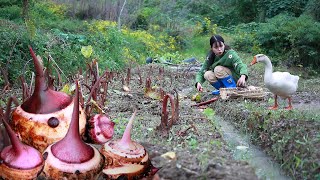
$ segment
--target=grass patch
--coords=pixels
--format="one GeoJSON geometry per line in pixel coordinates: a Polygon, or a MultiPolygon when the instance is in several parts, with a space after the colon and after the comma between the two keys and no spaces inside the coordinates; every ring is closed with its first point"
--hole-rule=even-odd
{"type": "Polygon", "coordinates": [[[283,169],[292,177],[299,179],[313,179],[317,178],[320,166],[319,161],[320,133],[319,135],[320,124],[318,120],[320,113],[313,113],[302,110],[296,110],[290,111],[280,110],[276,111],[266,110],[262,102],[244,101],[240,102],[228,101],[220,101],[221,103],[214,104],[214,108],[218,115],[232,122],[237,127],[251,136],[251,141],[255,144],[261,147],[271,156],[280,163],[283,169]]]}

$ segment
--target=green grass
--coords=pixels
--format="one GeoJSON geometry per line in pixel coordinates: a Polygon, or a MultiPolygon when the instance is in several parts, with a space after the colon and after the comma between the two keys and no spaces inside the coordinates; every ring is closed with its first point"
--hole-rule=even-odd
{"type": "Polygon", "coordinates": [[[181,55],[182,53],[184,57],[196,57],[198,61],[204,62],[206,55],[210,49],[209,40],[210,37],[204,36],[199,36],[197,37],[192,37],[189,42],[187,48],[181,51],[181,55]]]}
{"type": "Polygon", "coordinates": [[[318,152],[317,148],[320,143],[318,128],[320,127],[319,123],[320,113],[315,111],[296,109],[291,111],[283,110],[271,111],[273,110],[266,110],[266,105],[270,102],[258,101],[252,101],[238,101],[235,105],[234,101],[227,102],[226,101],[219,104],[215,104],[214,108],[218,115],[231,122],[237,127],[250,136],[253,143],[260,146],[271,156],[280,163],[282,167],[290,176],[304,179],[315,178],[316,176],[316,170],[320,165],[317,156],[318,152]]]}

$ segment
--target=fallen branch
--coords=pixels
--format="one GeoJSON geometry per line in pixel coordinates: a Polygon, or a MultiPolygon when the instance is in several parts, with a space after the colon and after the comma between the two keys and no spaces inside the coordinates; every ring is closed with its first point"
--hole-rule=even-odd
{"type": "Polygon", "coordinates": [[[191,107],[197,106],[195,107],[197,107],[209,104],[214,102],[218,100],[220,98],[217,97],[215,97],[211,99],[210,100],[195,104],[191,105],[191,107]]]}

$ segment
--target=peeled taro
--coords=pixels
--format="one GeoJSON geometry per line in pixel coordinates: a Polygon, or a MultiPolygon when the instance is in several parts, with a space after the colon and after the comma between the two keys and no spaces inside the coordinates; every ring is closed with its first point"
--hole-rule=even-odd
{"type": "Polygon", "coordinates": [[[100,151],[104,156],[106,158],[104,167],[102,172],[107,179],[116,179],[120,178],[129,179],[140,179],[144,177],[148,177],[153,175],[159,170],[152,165],[147,152],[144,147],[136,142],[132,141],[130,133],[132,126],[134,117],[136,113],[135,111],[130,119],[123,136],[121,140],[111,140],[104,144],[100,151]]]}
{"type": "Polygon", "coordinates": [[[47,147],[47,148],[44,152],[45,161],[45,165],[43,171],[43,176],[48,179],[96,179],[99,175],[103,166],[104,159],[97,149],[90,145],[83,142],[83,141],[78,130],[79,128],[79,114],[83,114],[79,110],[79,92],[78,83],[76,83],[76,95],[74,99],[75,104],[73,110],[72,118],[69,129],[65,137],[59,141],[47,147]]]}
{"type": "MultiPolygon", "coordinates": [[[[12,124],[15,131],[20,134],[23,142],[36,148],[41,152],[49,145],[63,138],[68,130],[71,119],[74,102],[70,96],[62,92],[55,91],[50,88],[46,82],[45,74],[43,70],[43,66],[40,62],[41,58],[36,56],[31,47],[29,47],[34,62],[36,74],[34,91],[31,97],[13,111],[12,116],[12,124]]],[[[80,126],[79,130],[82,135],[85,130],[86,118],[85,113],[80,106],[80,126]]]]}
{"type": "Polygon", "coordinates": [[[8,133],[12,145],[7,146],[1,151],[0,156],[0,179],[20,180],[21,179],[27,180],[32,179],[36,179],[38,175],[41,171],[43,167],[44,163],[43,158],[40,152],[34,148],[30,146],[24,144],[18,139],[17,135],[11,128],[7,122],[3,118],[3,122],[8,133]]]}

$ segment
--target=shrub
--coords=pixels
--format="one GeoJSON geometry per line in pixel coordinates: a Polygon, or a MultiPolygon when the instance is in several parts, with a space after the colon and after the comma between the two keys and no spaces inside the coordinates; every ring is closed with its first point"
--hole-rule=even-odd
{"type": "Polygon", "coordinates": [[[235,27],[231,33],[235,34],[233,44],[236,49],[248,52],[257,53],[264,53],[272,58],[275,66],[281,59],[281,63],[289,65],[301,65],[305,67],[313,67],[315,70],[320,64],[319,56],[320,52],[320,46],[318,42],[320,41],[320,24],[307,15],[303,15],[299,17],[294,17],[284,14],[282,14],[270,19],[265,23],[257,23],[241,24],[235,27]]]}
{"type": "Polygon", "coordinates": [[[15,82],[19,76],[24,74],[31,75],[26,72],[29,72],[29,59],[28,46],[30,43],[29,35],[27,31],[24,27],[18,26],[10,21],[0,20],[0,53],[1,51],[0,58],[0,63],[1,67],[2,67],[8,71],[8,77],[10,82],[15,82]]]}
{"type": "Polygon", "coordinates": [[[249,53],[258,54],[256,53],[261,53],[262,51],[260,42],[257,39],[257,30],[259,26],[259,24],[254,22],[250,23],[244,24],[240,24],[234,27],[231,34],[232,34],[233,39],[231,43],[232,48],[249,53]]]}
{"type": "Polygon", "coordinates": [[[13,20],[20,19],[21,17],[22,8],[16,5],[11,5],[13,6],[1,7],[0,10],[0,18],[8,19],[9,20],[13,20]]]}
{"type": "Polygon", "coordinates": [[[264,49],[271,55],[279,56],[285,58],[287,64],[291,64],[296,65],[302,64],[304,66],[318,67],[320,64],[318,57],[320,52],[320,47],[318,43],[320,39],[320,23],[316,22],[309,16],[304,15],[297,18],[284,15],[280,15],[269,20],[268,23],[261,24],[259,31],[257,31],[257,38],[264,49]]]}
{"type": "Polygon", "coordinates": [[[305,14],[311,15],[315,20],[319,22],[320,20],[320,1],[316,0],[309,0],[305,8],[305,14]]]}

